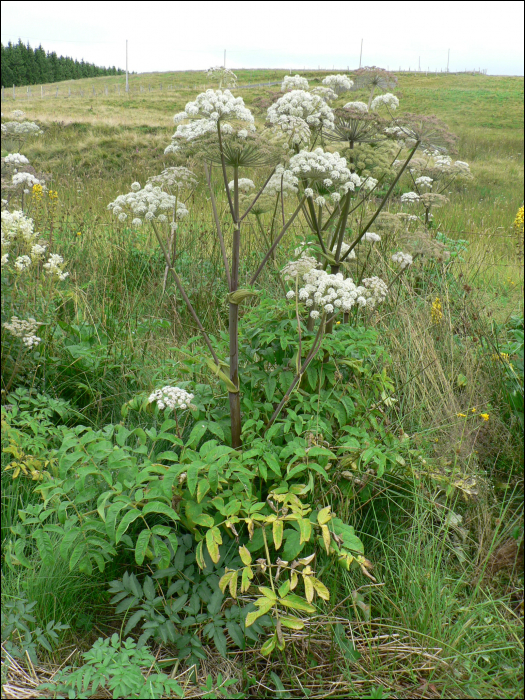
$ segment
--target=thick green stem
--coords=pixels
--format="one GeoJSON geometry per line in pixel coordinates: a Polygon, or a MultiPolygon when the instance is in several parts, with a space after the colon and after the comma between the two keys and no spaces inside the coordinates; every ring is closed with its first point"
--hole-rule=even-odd
{"type": "MultiPolygon", "coordinates": [[[[237,291],[239,278],[240,242],[238,167],[234,166],[234,200],[233,204],[234,210],[234,226],[232,248],[231,283],[231,292],[237,291]]],[[[229,306],[229,333],[230,355],[230,379],[237,389],[239,388],[238,362],[239,360],[238,337],[239,305],[231,302],[229,306]]],[[[241,427],[240,392],[229,392],[232,439],[232,445],[235,449],[241,446],[241,427]]]]}

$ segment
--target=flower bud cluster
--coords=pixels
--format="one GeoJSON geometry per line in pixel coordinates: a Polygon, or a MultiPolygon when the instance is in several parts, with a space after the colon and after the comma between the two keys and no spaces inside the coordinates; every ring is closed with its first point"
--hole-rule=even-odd
{"type": "Polygon", "coordinates": [[[267,115],[268,121],[272,124],[276,124],[282,115],[299,117],[306,121],[306,122],[311,129],[318,129],[322,127],[333,127],[334,123],[334,114],[332,110],[320,96],[309,93],[303,90],[292,90],[280,98],[268,108],[267,115]]]}
{"type": "MultiPolygon", "coordinates": [[[[311,270],[317,267],[319,263],[315,258],[307,255],[308,249],[303,251],[299,248],[294,252],[300,253],[300,257],[298,259],[288,262],[281,271],[284,280],[288,281],[292,281],[303,276],[311,270]]],[[[292,292],[292,297],[288,296],[288,298],[292,298],[294,294],[292,292]]]]}
{"type": "Polygon", "coordinates": [[[402,270],[409,266],[413,263],[413,258],[410,254],[400,251],[394,254],[393,254],[391,258],[394,263],[398,264],[401,270],[402,270]]]}
{"type": "Polygon", "coordinates": [[[300,75],[296,74],[295,76],[285,76],[281,85],[281,91],[286,92],[292,90],[308,90],[309,84],[308,80],[300,75]]]}
{"type": "Polygon", "coordinates": [[[15,337],[21,338],[24,345],[30,349],[37,346],[41,342],[41,338],[35,335],[38,328],[41,324],[31,317],[26,320],[21,320],[16,316],[12,316],[10,323],[6,322],[2,325],[15,337]]]}
{"type": "Polygon", "coordinates": [[[167,408],[173,411],[179,409],[183,410],[196,408],[191,403],[191,402],[195,395],[177,387],[173,387],[168,385],[152,393],[148,399],[148,403],[156,402],[158,409],[163,410],[167,408]]]}
{"type": "Polygon", "coordinates": [[[338,95],[332,88],[324,86],[319,86],[312,89],[311,93],[320,97],[327,103],[329,103],[334,100],[337,99],[338,95]]]}

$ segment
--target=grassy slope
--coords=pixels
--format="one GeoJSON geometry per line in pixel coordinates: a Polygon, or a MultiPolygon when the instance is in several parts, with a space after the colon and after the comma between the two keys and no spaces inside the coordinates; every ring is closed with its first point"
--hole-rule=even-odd
{"type": "MultiPolygon", "coordinates": [[[[105,206],[118,194],[127,192],[133,179],[143,182],[171,163],[163,153],[173,131],[172,116],[206,84],[202,73],[131,76],[132,95],[124,96],[122,77],[71,82],[73,93],[82,86],[84,97],[63,98],[70,84],[59,83],[59,96],[2,102],[4,114],[17,107],[46,125],[45,135],[23,149],[35,166],[53,174],[53,186],[60,194],[56,239],[77,283],[76,298],[86,318],[92,318],[115,336],[130,365],[137,347],[141,352],[145,386],[152,380],[166,356],[166,338],[147,326],[148,319],[168,319],[174,323],[172,345],[180,332],[166,297],[160,298],[159,280],[162,267],[152,270],[146,260],[139,274],[124,253],[126,242],[117,238],[105,206]],[[157,86],[161,80],[164,89],[139,93],[137,87],[157,86]],[[110,95],[88,96],[94,86],[101,93],[107,84],[110,95]],[[121,96],[113,91],[120,82],[121,96]]],[[[514,616],[509,612],[510,598],[506,585],[478,588],[479,564],[495,544],[506,537],[510,526],[502,515],[504,509],[487,496],[469,512],[469,528],[485,545],[479,547],[478,558],[465,566],[452,555],[441,526],[434,519],[434,512],[423,496],[406,505],[407,511],[420,510],[420,518],[384,522],[392,504],[387,498],[360,523],[356,511],[347,515],[367,537],[366,548],[376,565],[377,578],[385,584],[382,593],[366,593],[374,615],[384,620],[381,633],[402,633],[411,649],[440,647],[450,666],[423,673],[424,683],[413,669],[426,658],[414,651],[407,664],[402,653],[374,652],[367,626],[362,642],[363,663],[343,670],[359,690],[381,684],[404,697],[519,696],[520,675],[517,663],[521,648],[514,616]]],[[[508,231],[523,197],[522,79],[480,76],[412,75],[400,75],[401,106],[405,111],[437,114],[459,135],[459,158],[470,162],[476,179],[436,216],[445,231],[471,241],[471,261],[483,261],[479,293],[494,312],[504,316],[521,306],[520,273],[508,231]]],[[[429,330],[427,315],[419,312],[415,302],[402,321],[402,333],[393,324],[384,332],[401,385],[426,356],[450,357],[450,363],[412,382],[400,399],[405,428],[446,444],[441,454],[472,447],[459,427],[450,428],[450,419],[457,409],[454,380],[459,370],[467,374],[470,383],[460,400],[480,406],[486,399],[479,364],[465,369],[443,341],[429,330]]],[[[224,322],[219,303],[224,291],[205,284],[215,271],[202,275],[198,252],[209,240],[204,213],[206,204],[201,190],[193,203],[186,242],[189,260],[187,273],[193,299],[201,312],[210,309],[207,326],[215,329],[224,322]],[[216,307],[209,303],[211,294],[217,297],[216,307]]],[[[78,579],[65,572],[38,571],[28,577],[31,597],[41,600],[48,616],[68,621],[69,600],[77,600],[78,579]],[[62,610],[49,609],[49,582],[60,575],[62,610]]],[[[333,598],[342,600],[364,582],[337,570],[332,579],[333,598]]],[[[100,389],[118,409],[129,389],[124,378],[100,389]]],[[[284,73],[239,71],[240,84],[278,80],[284,73]]],[[[82,608],[89,612],[102,585],[82,582],[82,608]]],[[[269,92],[265,87],[239,91],[248,105],[269,92]]],[[[486,443],[502,440],[503,428],[494,424],[483,437],[486,443]]],[[[338,610],[342,618],[359,619],[360,612],[347,602],[338,610]]],[[[294,664],[284,660],[281,677],[293,686],[294,664]]],[[[15,592],[22,582],[10,579],[9,590],[15,592]]],[[[303,669],[313,660],[304,658],[303,669]]]]}

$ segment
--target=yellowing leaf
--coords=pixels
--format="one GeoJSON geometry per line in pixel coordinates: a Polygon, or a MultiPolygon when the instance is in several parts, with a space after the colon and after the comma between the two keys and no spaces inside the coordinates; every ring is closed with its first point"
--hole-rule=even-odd
{"type": "Polygon", "coordinates": [[[291,629],[296,630],[300,630],[304,628],[304,623],[299,619],[295,617],[291,616],[289,617],[281,617],[280,619],[282,626],[291,629]]]}
{"type": "Polygon", "coordinates": [[[298,522],[300,530],[300,544],[307,542],[310,540],[312,528],[311,522],[307,519],[299,519],[298,522]]]}
{"type": "Polygon", "coordinates": [[[203,541],[202,541],[198,543],[196,550],[196,561],[200,569],[204,569],[205,567],[205,563],[203,553],[203,541]]]}
{"type": "Polygon", "coordinates": [[[324,508],[318,513],[317,520],[319,525],[324,525],[331,519],[331,515],[330,513],[331,509],[329,505],[328,507],[324,508]]]}
{"type": "Polygon", "coordinates": [[[229,588],[230,594],[235,600],[237,596],[237,589],[238,571],[235,571],[230,579],[229,584],[229,588]]]}
{"type": "MultiPolygon", "coordinates": [[[[267,656],[274,650],[276,643],[277,638],[275,633],[261,646],[260,652],[263,656],[267,656]]],[[[245,624],[248,626],[248,623],[245,624]]]]}
{"type": "Polygon", "coordinates": [[[303,576],[303,580],[305,591],[305,596],[308,602],[311,603],[313,599],[314,595],[314,587],[310,576],[303,576]]]}
{"type": "Polygon", "coordinates": [[[328,590],[324,584],[315,577],[311,577],[311,581],[317,593],[323,600],[328,601],[330,597],[328,590]]]}
{"type": "Polygon", "coordinates": [[[293,591],[296,587],[298,582],[298,576],[296,572],[294,570],[291,575],[290,582],[290,586],[293,591]]]}
{"type": "Polygon", "coordinates": [[[220,557],[219,549],[214,537],[212,529],[206,532],[206,539],[207,549],[213,562],[216,564],[219,561],[220,557]]]}
{"type": "Polygon", "coordinates": [[[276,600],[277,596],[273,590],[267,587],[259,587],[259,590],[263,596],[273,600],[276,600]]]}
{"type": "Polygon", "coordinates": [[[239,549],[239,554],[242,561],[245,566],[249,566],[251,564],[252,560],[251,554],[244,544],[243,546],[242,545],[239,549]]]}
{"type": "Polygon", "coordinates": [[[244,593],[249,589],[251,580],[254,575],[252,570],[250,566],[243,567],[241,582],[241,592],[244,593]]]}
{"type": "Polygon", "coordinates": [[[229,584],[230,580],[235,572],[231,571],[227,571],[221,578],[219,582],[219,587],[222,593],[224,593],[226,588],[229,584]]]}
{"type": "Polygon", "coordinates": [[[283,536],[283,524],[282,520],[275,520],[273,523],[273,536],[275,548],[277,551],[281,547],[283,536]]]}
{"type": "Polygon", "coordinates": [[[327,526],[326,525],[322,525],[321,527],[322,531],[322,535],[325,546],[327,553],[331,552],[330,551],[330,547],[331,539],[329,530],[327,526]]]}
{"type": "Polygon", "coordinates": [[[303,611],[309,613],[315,613],[315,607],[306,602],[303,598],[295,594],[289,594],[284,598],[280,598],[279,601],[284,606],[303,611]]]}

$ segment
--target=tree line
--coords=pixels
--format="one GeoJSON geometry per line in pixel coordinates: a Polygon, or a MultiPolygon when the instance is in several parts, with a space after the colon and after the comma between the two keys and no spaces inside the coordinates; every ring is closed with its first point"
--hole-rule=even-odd
{"type": "Polygon", "coordinates": [[[83,60],[79,61],[66,56],[57,56],[56,52],[46,52],[41,45],[34,49],[29,44],[25,45],[20,38],[17,44],[10,42],[5,46],[1,43],[1,75],[2,85],[6,87],[31,85],[92,77],[123,74],[125,71],[114,66],[107,68],[94,65],[83,60]]]}

